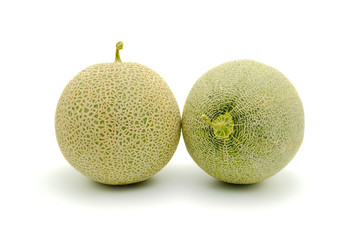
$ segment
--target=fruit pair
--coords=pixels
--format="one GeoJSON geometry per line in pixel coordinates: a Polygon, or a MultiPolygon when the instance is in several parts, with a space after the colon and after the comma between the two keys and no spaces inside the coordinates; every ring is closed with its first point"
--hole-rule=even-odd
{"type": "Polygon", "coordinates": [[[178,145],[182,124],[183,136],[188,152],[197,164],[210,175],[225,182],[243,184],[259,182],[277,173],[294,157],[302,142],[304,127],[304,115],[301,101],[295,89],[285,76],[275,69],[261,63],[249,60],[242,60],[227,62],[210,70],[197,81],[189,94],[184,107],[182,123],[179,109],[175,98],[165,81],[151,69],[137,63],[121,62],[119,52],[123,45],[120,41],[116,46],[116,58],[114,63],[106,63],[93,65],[85,69],[75,76],[65,88],[58,102],[55,119],[56,136],[61,150],[64,156],[72,166],[84,175],[95,181],[112,185],[130,184],[148,179],[162,169],[172,157],[178,145]]]}

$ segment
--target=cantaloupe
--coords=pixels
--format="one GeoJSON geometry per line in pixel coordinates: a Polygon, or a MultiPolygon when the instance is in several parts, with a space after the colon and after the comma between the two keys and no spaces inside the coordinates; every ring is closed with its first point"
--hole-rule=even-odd
{"type": "Polygon", "coordinates": [[[264,64],[250,60],[236,60],[219,65],[206,73],[195,83],[188,96],[183,110],[182,121],[182,131],[187,150],[195,162],[208,174],[222,181],[237,184],[247,184],[259,182],[272,176],[285,167],[296,154],[302,142],[304,133],[304,113],[302,103],[296,90],[289,80],[277,70],[264,64]]]}
{"type": "Polygon", "coordinates": [[[93,65],[78,73],[69,83],[63,91],[57,105],[55,120],[56,137],[61,150],[64,156],[71,165],[81,173],[89,178],[101,183],[113,185],[123,185],[143,181],[154,175],[166,165],[172,157],[178,145],[181,129],[181,116],[175,97],[166,83],[158,74],[151,69],[138,63],[122,62],[120,58],[119,51],[123,46],[122,42],[118,42],[116,50],[116,59],[114,63],[106,63],[93,65]]]}

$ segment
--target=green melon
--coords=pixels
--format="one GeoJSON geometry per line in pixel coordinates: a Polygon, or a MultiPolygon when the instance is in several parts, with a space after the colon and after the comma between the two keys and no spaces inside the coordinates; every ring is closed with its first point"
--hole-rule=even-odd
{"type": "Polygon", "coordinates": [[[182,131],[187,150],[193,159],[206,173],[222,181],[237,184],[247,184],[259,182],[272,176],[281,170],[290,162],[297,152],[302,142],[304,133],[304,113],[302,103],[293,85],[284,75],[274,68],[252,60],[236,60],[219,65],[206,73],[195,83],[188,96],[183,110],[182,121],[182,131]]]}
{"type": "Polygon", "coordinates": [[[81,173],[89,178],[101,183],[113,185],[120,185],[138,182],[148,179],[162,169],[172,157],[178,145],[181,129],[181,118],[179,109],[175,98],[165,81],[155,72],[149,68],[137,63],[121,62],[119,52],[123,45],[121,41],[117,45],[115,62],[92,65],[79,73],[71,80],[64,90],[57,104],[55,123],[57,141],[64,156],[71,165],[81,173]]]}

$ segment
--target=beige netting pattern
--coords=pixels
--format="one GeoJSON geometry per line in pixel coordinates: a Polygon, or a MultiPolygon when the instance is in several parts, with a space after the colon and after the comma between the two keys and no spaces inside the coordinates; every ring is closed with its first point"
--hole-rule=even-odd
{"type": "Polygon", "coordinates": [[[302,104],[296,90],[287,78],[277,70],[264,64],[248,60],[238,60],[229,62],[216,67],[205,74],[196,82],[188,96],[184,107],[182,119],[184,141],[190,154],[197,164],[207,173],[225,182],[238,183],[252,183],[261,181],[275,174],[288,164],[300,147],[303,138],[304,128],[304,114],[302,104]],[[224,129],[225,133],[211,126],[220,119],[228,119],[224,129]],[[232,122],[228,122],[229,114],[232,118],[232,122]],[[221,135],[226,133],[225,138],[221,135]]]}
{"type": "Polygon", "coordinates": [[[142,181],[154,175],[166,165],[176,150],[179,141],[181,124],[181,119],[178,106],[173,94],[163,79],[151,69],[136,63],[106,63],[91,66],[79,73],[65,88],[58,103],[55,120],[56,134],[61,151],[70,164],[87,177],[99,182],[109,184],[127,184],[142,181]]]}

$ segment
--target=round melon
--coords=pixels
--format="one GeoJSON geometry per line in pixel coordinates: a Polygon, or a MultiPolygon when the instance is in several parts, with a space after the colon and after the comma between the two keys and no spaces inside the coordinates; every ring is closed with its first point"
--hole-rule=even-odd
{"type": "Polygon", "coordinates": [[[237,184],[247,184],[256,183],[271,177],[282,169],[290,162],[297,152],[302,142],[304,133],[304,113],[302,103],[295,88],[287,78],[277,70],[262,63],[250,60],[235,60],[220,65],[212,69],[200,77],[192,88],[188,96],[183,110],[182,121],[182,131],[187,150],[195,162],[208,174],[222,181],[237,184]]]}
{"type": "Polygon", "coordinates": [[[63,91],[57,105],[55,120],[56,137],[63,155],[74,168],[87,177],[101,183],[112,185],[119,185],[135,183],[148,179],[162,169],[172,157],[178,145],[181,129],[181,115],[175,97],[166,83],[158,74],[151,69],[139,63],[121,62],[119,52],[123,45],[120,41],[117,45],[115,62],[92,65],[79,73],[72,79],[63,91]]]}

